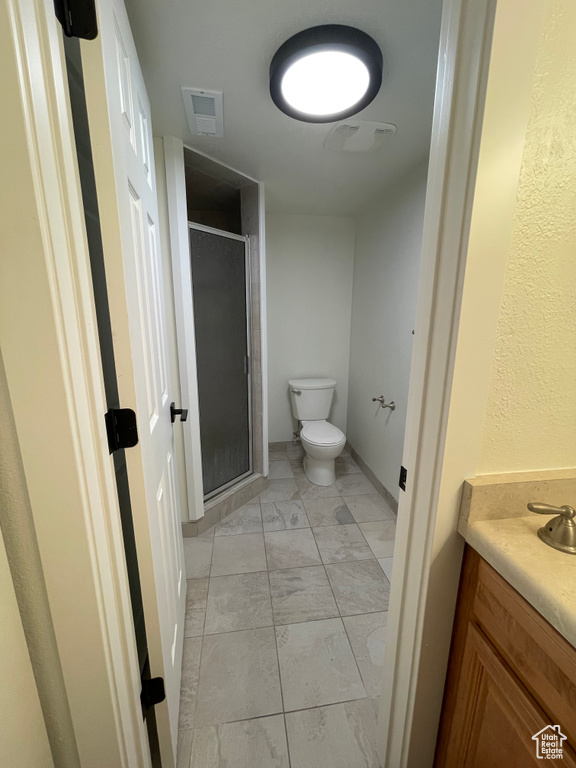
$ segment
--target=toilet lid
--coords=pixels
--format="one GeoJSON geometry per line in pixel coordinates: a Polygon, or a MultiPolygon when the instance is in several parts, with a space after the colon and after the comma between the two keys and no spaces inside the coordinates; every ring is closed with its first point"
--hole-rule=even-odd
{"type": "Polygon", "coordinates": [[[335,445],[345,440],[345,435],[340,429],[326,421],[315,421],[311,422],[307,422],[302,428],[300,436],[310,443],[315,445],[322,446],[335,445]]]}

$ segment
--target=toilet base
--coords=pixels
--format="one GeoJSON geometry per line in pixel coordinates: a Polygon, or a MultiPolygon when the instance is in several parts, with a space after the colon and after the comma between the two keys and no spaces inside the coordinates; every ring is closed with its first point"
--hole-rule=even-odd
{"type": "Polygon", "coordinates": [[[335,483],[336,479],[335,468],[335,459],[316,459],[312,458],[308,455],[306,455],[303,462],[303,466],[305,474],[309,481],[318,486],[329,486],[335,483]]]}

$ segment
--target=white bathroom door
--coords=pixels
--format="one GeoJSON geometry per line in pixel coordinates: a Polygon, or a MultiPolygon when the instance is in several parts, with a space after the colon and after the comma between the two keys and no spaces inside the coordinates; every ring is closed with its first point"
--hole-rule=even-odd
{"type": "Polygon", "coordinates": [[[140,443],[125,451],[144,610],[151,676],[164,678],[167,699],[155,708],[163,768],[170,768],[175,764],[186,592],[179,504],[175,471],[173,429],[187,428],[185,424],[171,422],[171,393],[154,164],[149,103],[123,0],[104,0],[98,3],[99,38],[82,43],[82,58],[104,252],[114,350],[121,406],[135,409],[140,443]]]}

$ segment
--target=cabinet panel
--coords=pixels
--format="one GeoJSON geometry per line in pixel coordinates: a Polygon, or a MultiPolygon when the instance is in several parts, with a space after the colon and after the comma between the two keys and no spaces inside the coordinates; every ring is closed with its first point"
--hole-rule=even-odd
{"type": "Polygon", "coordinates": [[[576,680],[576,651],[506,582],[471,549],[467,548],[463,569],[435,762],[435,768],[524,768],[546,765],[576,768],[573,736],[568,732],[573,726],[573,693],[576,680]],[[569,740],[563,743],[564,757],[560,760],[538,760],[532,736],[547,726],[558,724],[569,740]]]}
{"type": "MultiPolygon", "coordinates": [[[[489,642],[475,626],[469,624],[460,674],[461,683],[458,688],[454,716],[451,726],[451,735],[441,762],[436,762],[437,768],[527,768],[542,765],[542,761],[536,758],[536,746],[531,737],[549,724],[549,719],[502,661],[489,642]]],[[[576,768],[573,756],[565,749],[564,760],[547,760],[545,764],[556,767],[576,768]]]]}
{"type": "Polygon", "coordinates": [[[473,606],[473,617],[541,706],[562,729],[572,744],[576,744],[576,650],[547,622],[495,571],[485,561],[479,560],[478,579],[473,606]]]}

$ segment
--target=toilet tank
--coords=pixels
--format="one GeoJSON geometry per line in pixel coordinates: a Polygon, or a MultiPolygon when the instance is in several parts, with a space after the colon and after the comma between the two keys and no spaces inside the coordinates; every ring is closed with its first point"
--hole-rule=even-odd
{"type": "Polygon", "coordinates": [[[299,421],[312,420],[324,420],[328,418],[333,398],[335,387],[337,383],[334,379],[322,378],[312,378],[308,379],[295,379],[289,380],[289,384],[293,417],[299,421]]]}

